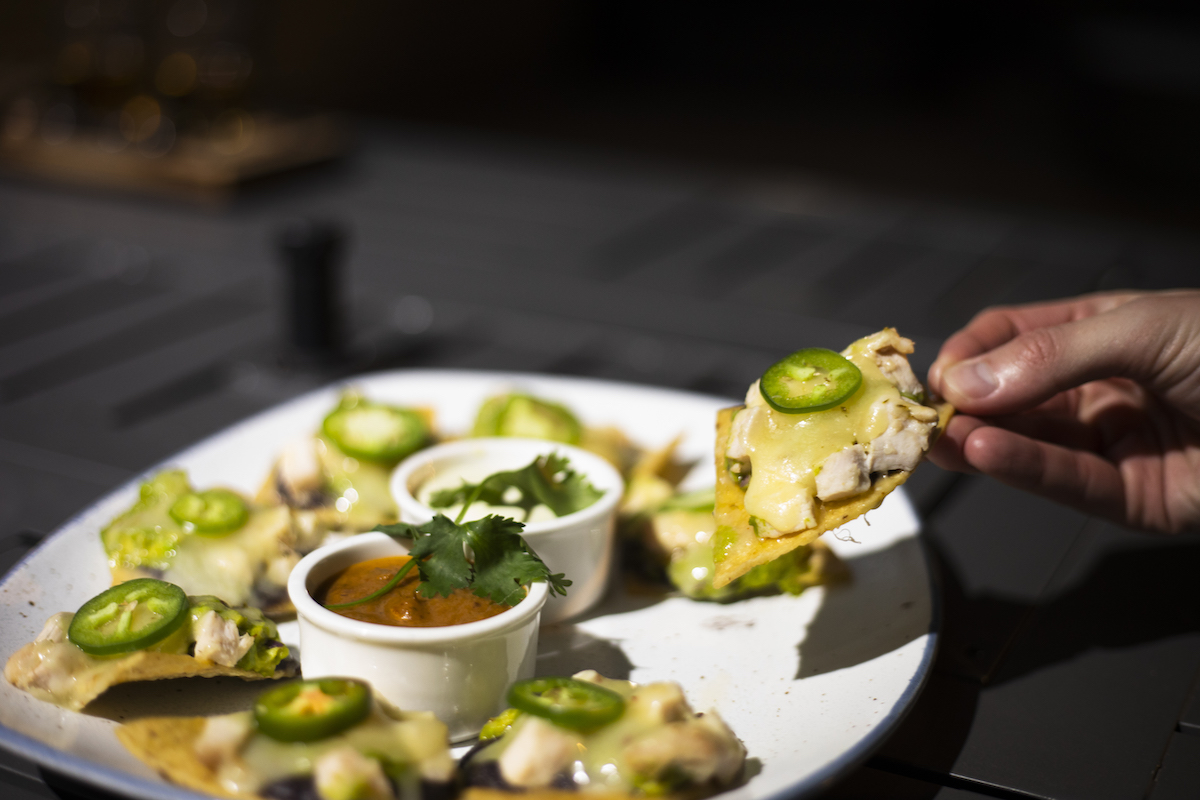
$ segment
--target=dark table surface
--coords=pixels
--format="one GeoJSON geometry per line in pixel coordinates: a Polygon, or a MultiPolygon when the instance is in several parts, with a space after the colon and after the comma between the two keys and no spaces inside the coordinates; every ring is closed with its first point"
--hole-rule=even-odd
{"type": "MultiPolygon", "coordinates": [[[[1200,282],[1200,242],[1166,232],[868,196],[799,180],[740,179],[434,132],[376,128],[365,131],[357,152],[339,165],[258,187],[223,210],[0,181],[0,570],[82,507],[169,454],[256,411],[357,370],[424,366],[514,370],[579,375],[687,389],[735,398],[777,357],[800,344],[836,346],[888,323],[917,341],[919,370],[929,365],[941,341],[985,305],[1039,300],[1110,287],[1164,288],[1200,282]],[[338,220],[351,232],[343,273],[351,355],[330,366],[281,356],[283,274],[274,238],[281,225],[300,216],[338,220]]],[[[1200,539],[1142,536],[980,478],[955,476],[926,464],[909,482],[944,599],[941,643],[933,676],[904,724],[866,764],[828,791],[829,798],[1192,798],[1200,796],[1200,539]]],[[[13,798],[99,796],[8,754],[0,754],[0,795],[13,798]]]]}

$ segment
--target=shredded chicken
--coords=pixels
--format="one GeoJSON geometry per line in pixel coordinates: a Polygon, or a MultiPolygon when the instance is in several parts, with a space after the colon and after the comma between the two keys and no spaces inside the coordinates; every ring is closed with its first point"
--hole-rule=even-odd
{"type": "Polygon", "coordinates": [[[672,723],[688,719],[694,715],[679,685],[671,682],[659,682],[638,687],[629,702],[631,706],[636,704],[639,715],[658,723],[672,723]]]}
{"type": "Polygon", "coordinates": [[[746,751],[744,746],[716,713],[711,711],[705,715],[669,724],[651,731],[635,739],[624,748],[623,754],[627,762],[640,776],[659,777],[669,772],[683,774],[698,785],[713,780],[723,784],[734,779],[743,766],[746,751]]]}
{"type": "Polygon", "coordinates": [[[64,705],[68,704],[78,683],[76,676],[87,667],[91,659],[75,646],[67,643],[44,640],[31,647],[22,648],[7,661],[4,668],[5,678],[16,687],[44,699],[64,705]]]}
{"type": "Polygon", "coordinates": [[[498,761],[502,777],[512,786],[523,788],[540,788],[549,786],[557,774],[572,765],[576,752],[576,739],[544,720],[532,716],[527,718],[498,761]]]}
{"type": "Polygon", "coordinates": [[[887,430],[870,442],[866,469],[871,473],[884,473],[894,470],[912,471],[921,460],[937,420],[937,411],[923,406],[892,403],[889,409],[890,418],[887,430]]]}
{"type": "Polygon", "coordinates": [[[194,744],[194,751],[198,759],[215,772],[225,762],[234,758],[246,740],[254,730],[253,721],[248,713],[207,717],[203,731],[194,744]]]}
{"type": "Polygon", "coordinates": [[[345,746],[328,751],[317,758],[313,765],[313,775],[318,794],[325,800],[392,800],[395,796],[392,785],[377,760],[363,755],[351,747],[345,746]]]}
{"type": "Polygon", "coordinates": [[[885,328],[866,342],[865,349],[871,353],[884,376],[903,393],[918,398],[923,392],[922,385],[913,372],[906,356],[915,350],[912,340],[902,337],[892,328],[885,328]]]}
{"type": "Polygon", "coordinates": [[[768,407],[759,390],[759,381],[755,381],[749,388],[745,397],[745,408],[736,413],[731,426],[730,437],[726,452],[727,457],[740,460],[748,460],[750,456],[749,433],[758,416],[768,411],[768,407]]]}
{"type": "Polygon", "coordinates": [[[289,442],[283,449],[278,464],[278,480],[286,487],[288,494],[297,500],[313,492],[322,490],[324,480],[314,440],[309,436],[289,442]]]}
{"type": "Polygon", "coordinates": [[[194,654],[195,658],[233,668],[248,651],[253,647],[254,639],[250,634],[239,634],[237,624],[231,620],[226,620],[214,611],[210,610],[201,616],[194,626],[195,644],[194,654]]]}
{"type": "Polygon", "coordinates": [[[824,462],[816,478],[817,497],[824,502],[834,501],[857,495],[867,490],[871,484],[867,462],[866,451],[862,445],[854,444],[828,457],[824,462]]]}

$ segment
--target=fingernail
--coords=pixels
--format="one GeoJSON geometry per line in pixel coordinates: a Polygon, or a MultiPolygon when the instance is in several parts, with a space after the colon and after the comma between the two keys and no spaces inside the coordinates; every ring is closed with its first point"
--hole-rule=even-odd
{"type": "Polygon", "coordinates": [[[983,399],[995,391],[998,387],[998,382],[992,369],[983,360],[973,362],[963,362],[950,367],[945,373],[943,380],[949,390],[971,399],[983,399]]]}

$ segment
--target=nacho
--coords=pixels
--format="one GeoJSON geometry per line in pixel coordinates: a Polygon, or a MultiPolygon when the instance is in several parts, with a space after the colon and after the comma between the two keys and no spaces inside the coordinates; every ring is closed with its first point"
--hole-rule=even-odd
{"type": "Polygon", "coordinates": [[[862,381],[851,395],[830,407],[808,413],[782,413],[763,400],[758,382],[748,392],[746,405],[718,412],[716,443],[715,570],[713,585],[719,589],[753,569],[812,542],[822,535],[879,506],[888,494],[904,482],[950,418],[954,409],[945,402],[925,402],[926,392],[913,375],[905,356],[912,352],[912,343],[889,328],[854,342],[840,355],[861,370],[862,381]]]}
{"type": "Polygon", "coordinates": [[[255,711],[204,718],[146,718],[117,727],[116,737],[131,753],[173,783],[220,797],[245,799],[269,796],[336,798],[340,797],[397,798],[404,800],[450,796],[454,769],[444,725],[428,712],[401,712],[375,699],[365,719],[337,733],[314,740],[282,742],[268,737],[255,722],[255,711]]]}
{"type": "Polygon", "coordinates": [[[398,521],[398,510],[389,488],[390,473],[401,458],[435,441],[433,410],[426,408],[404,408],[374,403],[353,392],[348,392],[326,418],[320,432],[291,441],[284,448],[255,498],[262,505],[282,505],[291,509],[297,536],[296,549],[303,554],[316,548],[329,533],[355,534],[398,521]]]}
{"type": "Polygon", "coordinates": [[[263,506],[249,502],[233,491],[222,489],[195,492],[183,470],[168,470],[156,474],[142,484],[137,502],[102,530],[100,536],[107,555],[114,584],[141,577],[159,578],[182,587],[189,595],[214,595],[234,606],[251,605],[271,611],[274,605],[286,602],[286,579],[300,556],[295,547],[296,536],[288,508],[280,506],[263,506]]]}
{"type": "Polygon", "coordinates": [[[72,642],[67,635],[76,614],[69,611],[51,616],[34,642],[24,645],[5,663],[4,676],[10,683],[37,698],[71,710],[79,710],[113,686],[124,683],[175,678],[231,676],[251,681],[290,676],[298,672],[298,664],[278,638],[278,629],[255,608],[231,608],[214,597],[190,597],[186,620],[177,630],[143,649],[112,655],[91,655],[72,642]]]}
{"type": "Polygon", "coordinates": [[[480,734],[480,743],[460,762],[460,774],[470,796],[489,798],[488,790],[528,793],[529,797],[548,800],[564,789],[577,790],[576,796],[707,796],[731,787],[742,778],[747,749],[716,712],[695,713],[678,685],[667,681],[642,684],[605,678],[591,669],[569,678],[546,677],[515,683],[508,696],[514,706],[486,724],[480,734]]]}

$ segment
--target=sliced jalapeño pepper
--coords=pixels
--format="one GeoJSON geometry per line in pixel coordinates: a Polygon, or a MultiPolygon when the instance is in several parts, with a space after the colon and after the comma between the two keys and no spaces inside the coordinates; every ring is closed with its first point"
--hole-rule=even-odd
{"type": "Polygon", "coordinates": [[[312,742],[335,735],[351,727],[366,718],[370,711],[370,694],[367,685],[360,681],[344,678],[323,678],[286,684],[272,689],[259,696],[254,705],[254,717],[259,731],[273,739],[284,742],[312,742]]]}
{"type": "Polygon", "coordinates": [[[202,492],[190,492],[182,495],[173,503],[169,511],[171,517],[187,529],[201,535],[210,536],[220,536],[231,532],[243,526],[248,518],[248,509],[242,498],[232,491],[224,489],[210,489],[202,492]]]}
{"type": "Polygon", "coordinates": [[[821,348],[808,348],[793,353],[770,367],[760,379],[760,393],[769,405],[777,411],[790,414],[806,413],[824,410],[835,406],[852,396],[862,383],[862,373],[855,364],[834,351],[821,348]]]}
{"type": "Polygon", "coordinates": [[[561,727],[577,731],[590,731],[618,719],[624,711],[625,702],[620,694],[595,684],[570,678],[558,677],[547,677],[516,682],[511,688],[507,697],[508,703],[518,710],[544,718],[561,727]]]}
{"type": "Polygon", "coordinates": [[[323,420],[322,431],[345,454],[361,459],[378,462],[395,462],[418,449],[428,438],[429,432],[424,419],[417,413],[409,409],[374,403],[355,398],[344,402],[323,420]]]}
{"type": "Polygon", "coordinates": [[[184,590],[173,584],[150,578],[139,578],[113,586],[84,603],[75,614],[68,628],[68,639],[87,654],[98,656],[121,654],[147,648],[178,630],[188,618],[188,600],[184,590]]]}
{"type": "Polygon", "coordinates": [[[578,444],[582,435],[582,425],[572,412],[563,405],[522,394],[516,393],[489,398],[481,407],[473,427],[472,436],[492,436],[536,438],[563,442],[569,444],[578,444]]]}

